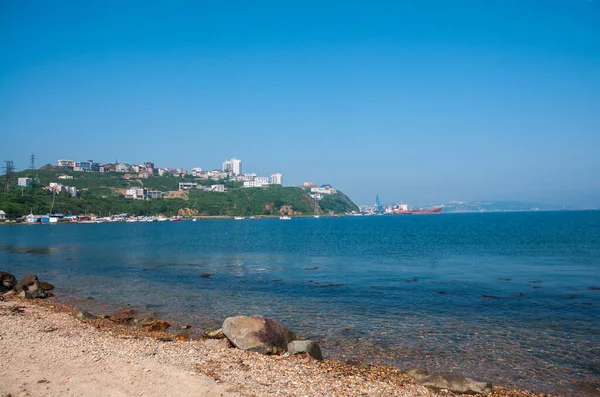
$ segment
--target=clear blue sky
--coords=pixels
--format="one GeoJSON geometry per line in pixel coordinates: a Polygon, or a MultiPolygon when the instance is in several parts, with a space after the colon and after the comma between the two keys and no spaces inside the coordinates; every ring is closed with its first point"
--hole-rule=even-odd
{"type": "Polygon", "coordinates": [[[306,180],[335,184],[360,204],[372,204],[377,193],[385,203],[402,200],[415,206],[452,200],[507,199],[590,205],[600,204],[600,0],[488,0],[456,1],[451,0],[370,2],[364,1],[213,1],[209,2],[155,1],[35,1],[5,0],[0,3],[0,160],[13,160],[19,170],[27,167],[30,153],[35,151],[38,166],[59,159],[135,162],[154,161],[158,166],[218,168],[225,158],[242,158],[244,170],[266,175],[281,171],[285,184],[299,184],[306,180]]]}

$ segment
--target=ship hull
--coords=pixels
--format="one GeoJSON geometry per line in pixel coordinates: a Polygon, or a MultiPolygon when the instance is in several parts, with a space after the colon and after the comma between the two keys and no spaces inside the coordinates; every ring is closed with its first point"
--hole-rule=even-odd
{"type": "Polygon", "coordinates": [[[427,209],[409,210],[404,210],[396,211],[393,213],[400,215],[411,215],[432,214],[438,214],[442,212],[443,208],[443,206],[439,206],[441,207],[435,207],[427,209]]]}

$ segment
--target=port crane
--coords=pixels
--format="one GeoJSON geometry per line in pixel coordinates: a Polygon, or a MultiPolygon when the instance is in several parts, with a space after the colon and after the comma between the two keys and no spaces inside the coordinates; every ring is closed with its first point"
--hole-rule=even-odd
{"type": "Polygon", "coordinates": [[[377,210],[377,214],[380,215],[384,214],[383,207],[379,199],[379,195],[377,195],[376,198],[377,210]]]}

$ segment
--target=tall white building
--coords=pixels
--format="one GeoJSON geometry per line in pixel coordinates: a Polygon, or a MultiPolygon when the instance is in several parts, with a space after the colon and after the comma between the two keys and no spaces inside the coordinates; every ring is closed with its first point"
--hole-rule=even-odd
{"type": "Polygon", "coordinates": [[[224,162],[223,163],[222,170],[233,175],[240,175],[242,172],[242,161],[238,159],[234,158],[231,159],[224,162]]]}
{"type": "Polygon", "coordinates": [[[269,183],[273,184],[282,185],[282,174],[278,173],[271,175],[271,182],[269,183]]]}

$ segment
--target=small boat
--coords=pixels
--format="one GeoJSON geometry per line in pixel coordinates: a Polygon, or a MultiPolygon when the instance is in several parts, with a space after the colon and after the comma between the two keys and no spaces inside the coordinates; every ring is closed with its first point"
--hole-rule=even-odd
{"type": "Polygon", "coordinates": [[[283,220],[291,220],[292,218],[288,216],[282,216],[278,219],[283,220]]]}
{"type": "Polygon", "coordinates": [[[233,218],[236,220],[242,220],[246,219],[243,217],[237,216],[233,218]]]}
{"type": "Polygon", "coordinates": [[[251,220],[255,220],[256,218],[257,217],[252,216],[248,218],[251,220]]]}
{"type": "Polygon", "coordinates": [[[167,221],[170,219],[166,217],[158,217],[157,220],[158,222],[162,222],[167,221]]]}
{"type": "Polygon", "coordinates": [[[319,219],[321,217],[318,215],[314,215],[315,220],[316,219],[319,219]]]}
{"type": "Polygon", "coordinates": [[[169,220],[172,222],[177,222],[181,221],[181,217],[173,217],[169,220]]]}
{"type": "Polygon", "coordinates": [[[193,218],[192,221],[195,222],[197,221],[197,218],[193,218]]]}

